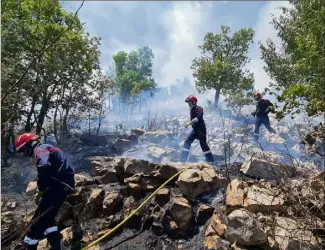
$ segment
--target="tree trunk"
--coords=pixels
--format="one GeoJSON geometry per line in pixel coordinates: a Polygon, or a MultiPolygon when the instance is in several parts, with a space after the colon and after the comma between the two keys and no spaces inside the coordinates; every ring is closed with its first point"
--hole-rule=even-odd
{"type": "Polygon", "coordinates": [[[217,107],[218,107],[219,98],[220,94],[220,89],[216,89],[215,95],[214,106],[217,107]]]}
{"type": "Polygon", "coordinates": [[[98,127],[96,133],[96,142],[98,146],[98,136],[101,126],[101,122],[102,110],[103,108],[101,104],[99,115],[98,122],[98,127]]]}
{"type": "Polygon", "coordinates": [[[46,90],[43,94],[42,106],[41,107],[40,112],[38,116],[36,130],[36,134],[40,135],[42,130],[43,122],[44,124],[45,117],[48,111],[49,107],[49,101],[47,97],[47,92],[46,90]]]}
{"type": "Polygon", "coordinates": [[[54,123],[53,130],[55,138],[58,143],[60,142],[59,139],[58,134],[57,123],[57,119],[56,121],[57,117],[57,114],[59,106],[58,103],[54,113],[54,121],[53,121],[54,123]]]}
{"type": "Polygon", "coordinates": [[[69,109],[66,109],[65,116],[64,114],[62,125],[63,129],[62,127],[63,136],[65,137],[68,133],[67,118],[68,120],[69,109]]]}
{"type": "Polygon", "coordinates": [[[34,113],[34,109],[36,104],[37,98],[37,96],[33,96],[32,103],[30,109],[30,110],[27,116],[27,120],[25,126],[25,132],[30,132],[33,126],[35,121],[32,123],[31,120],[32,116],[34,113]]]}

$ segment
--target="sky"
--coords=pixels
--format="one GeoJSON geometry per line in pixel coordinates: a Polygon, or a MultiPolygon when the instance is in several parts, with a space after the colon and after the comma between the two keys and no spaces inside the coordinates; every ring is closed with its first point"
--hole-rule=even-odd
{"type": "MultiPolygon", "coordinates": [[[[267,38],[271,38],[276,44],[280,43],[275,30],[269,23],[273,15],[278,17],[281,12],[277,7],[290,5],[287,1],[160,1],[86,1],[79,13],[80,20],[85,23],[86,30],[93,36],[98,36],[102,37],[101,53],[101,67],[106,71],[113,65],[112,56],[121,50],[128,52],[148,44],[152,49],[155,57],[153,63],[153,76],[160,87],[168,86],[178,79],[189,78],[194,85],[191,67],[192,60],[200,55],[199,45],[203,43],[204,35],[208,32],[219,33],[221,25],[229,25],[232,31],[252,27],[255,31],[254,44],[250,47],[249,54],[251,61],[247,66],[255,75],[255,88],[262,91],[271,80],[263,69],[263,62],[260,58],[258,41],[265,42],[267,38]]],[[[75,12],[82,1],[64,1],[62,7],[71,12],[75,12]]]]}

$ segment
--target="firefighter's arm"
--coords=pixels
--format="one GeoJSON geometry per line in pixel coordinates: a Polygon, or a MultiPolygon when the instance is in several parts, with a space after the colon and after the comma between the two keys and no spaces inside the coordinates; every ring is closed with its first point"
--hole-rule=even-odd
{"type": "Polygon", "coordinates": [[[37,159],[36,165],[37,163],[38,179],[37,181],[38,189],[41,193],[42,192],[46,190],[51,177],[53,175],[52,173],[53,169],[48,159],[49,157],[49,152],[42,152],[38,154],[37,155],[37,159]]]}
{"type": "Polygon", "coordinates": [[[275,110],[275,108],[273,104],[269,101],[268,102],[268,107],[265,112],[268,114],[270,112],[272,112],[272,114],[275,110]]]}
{"type": "Polygon", "coordinates": [[[193,125],[203,119],[203,109],[201,107],[197,107],[199,108],[196,108],[195,113],[195,117],[189,122],[185,124],[186,129],[188,126],[193,125]]]}

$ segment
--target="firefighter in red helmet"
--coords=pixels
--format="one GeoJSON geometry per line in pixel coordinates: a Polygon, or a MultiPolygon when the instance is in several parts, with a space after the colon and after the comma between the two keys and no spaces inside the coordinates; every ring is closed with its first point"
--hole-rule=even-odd
{"type": "Polygon", "coordinates": [[[274,111],[274,107],[272,103],[268,100],[266,99],[262,99],[262,97],[260,93],[259,92],[255,92],[253,96],[255,101],[256,101],[256,108],[252,115],[257,118],[255,120],[254,136],[254,140],[257,141],[259,140],[259,133],[260,127],[263,123],[266,128],[267,128],[270,133],[276,133],[276,132],[270,125],[270,121],[268,115],[269,112],[274,111]]]}
{"type": "Polygon", "coordinates": [[[190,122],[189,122],[184,126],[187,127],[191,125],[193,129],[187,138],[184,144],[180,157],[180,161],[185,163],[188,157],[191,145],[196,138],[200,141],[200,145],[203,152],[205,156],[207,162],[213,165],[215,164],[215,162],[213,156],[207,143],[206,128],[205,123],[203,117],[203,108],[197,105],[198,100],[197,100],[196,96],[190,95],[185,100],[188,104],[190,108],[190,122]]]}
{"type": "Polygon", "coordinates": [[[36,196],[35,201],[38,206],[36,211],[32,219],[32,223],[26,233],[24,240],[24,244],[27,250],[36,250],[39,242],[42,239],[46,237],[53,250],[62,250],[62,236],[55,224],[55,218],[59,210],[67,195],[71,193],[74,189],[74,172],[70,166],[66,158],[61,150],[48,144],[43,144],[39,136],[32,133],[26,133],[19,136],[15,140],[14,145],[17,151],[18,152],[26,156],[34,157],[37,166],[38,176],[37,184],[38,188],[38,192],[36,196]]]}

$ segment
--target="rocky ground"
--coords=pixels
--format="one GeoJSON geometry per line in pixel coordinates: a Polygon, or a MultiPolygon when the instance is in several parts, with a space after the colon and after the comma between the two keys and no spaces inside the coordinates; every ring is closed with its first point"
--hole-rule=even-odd
{"type": "MultiPolygon", "coordinates": [[[[308,155],[301,145],[301,128],[289,128],[282,124],[276,124],[277,135],[265,133],[260,145],[251,143],[252,124],[249,120],[225,118],[221,125],[213,115],[207,115],[209,134],[209,143],[218,163],[217,169],[202,162],[202,153],[197,144],[193,144],[189,159],[190,163],[182,164],[176,162],[182,145],[188,131],[179,127],[185,118],[172,119],[164,124],[163,128],[153,131],[133,129],[123,133],[111,133],[98,137],[85,135],[74,137],[61,148],[68,154],[70,161],[76,172],[76,192],[69,197],[60,210],[57,221],[63,235],[66,249],[79,249],[106,233],[131,213],[149,195],[166,180],[185,167],[190,167],[157,193],[155,197],[137,214],[119,230],[91,249],[265,249],[325,249],[325,179],[312,179],[324,164],[320,155],[323,144],[312,145],[313,152],[308,155]]],[[[2,168],[2,248],[7,249],[20,249],[19,242],[36,207],[33,200],[36,189],[34,163],[15,157],[8,163],[16,167],[2,168]]],[[[47,243],[44,239],[38,249],[48,249],[47,243]]]]}

